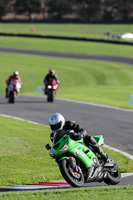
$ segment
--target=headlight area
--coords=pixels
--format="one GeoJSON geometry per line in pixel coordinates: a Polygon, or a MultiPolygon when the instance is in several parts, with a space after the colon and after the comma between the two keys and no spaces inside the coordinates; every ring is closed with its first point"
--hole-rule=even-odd
{"type": "Polygon", "coordinates": [[[67,150],[68,148],[68,140],[59,150],[59,152],[62,152],[67,150]]]}
{"type": "Polygon", "coordinates": [[[57,88],[56,84],[54,87],[53,85],[53,89],[57,89],[57,88]]]}
{"type": "Polygon", "coordinates": [[[56,154],[56,152],[51,152],[49,153],[52,158],[55,158],[56,154]]]}
{"type": "Polygon", "coordinates": [[[48,89],[51,89],[53,87],[50,85],[48,85],[48,89]]]}

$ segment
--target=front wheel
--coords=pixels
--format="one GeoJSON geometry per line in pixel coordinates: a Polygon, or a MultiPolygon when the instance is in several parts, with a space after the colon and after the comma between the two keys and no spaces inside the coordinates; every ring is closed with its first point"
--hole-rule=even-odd
{"type": "Polygon", "coordinates": [[[49,90],[47,100],[49,102],[53,102],[54,100],[54,94],[53,90],[49,90]]]}
{"type": "Polygon", "coordinates": [[[75,187],[79,187],[83,186],[84,182],[84,176],[79,166],[78,168],[79,169],[78,171],[74,170],[70,167],[69,162],[68,163],[67,159],[64,159],[62,160],[58,163],[61,173],[64,178],[71,186],[75,187]]]}
{"type": "Polygon", "coordinates": [[[114,167],[111,169],[107,169],[108,175],[106,179],[104,181],[106,184],[111,185],[115,185],[119,183],[121,179],[121,173],[119,168],[115,161],[110,157],[109,156],[109,160],[113,163],[114,163],[114,167]]]}

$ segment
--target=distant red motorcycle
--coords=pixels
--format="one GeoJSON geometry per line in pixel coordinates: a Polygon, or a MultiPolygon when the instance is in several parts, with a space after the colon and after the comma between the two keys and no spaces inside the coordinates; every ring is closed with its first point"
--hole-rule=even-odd
{"type": "Polygon", "coordinates": [[[14,103],[15,101],[15,99],[18,94],[20,90],[21,86],[20,82],[17,80],[12,80],[9,85],[8,88],[8,102],[10,103],[14,103]]]}
{"type": "Polygon", "coordinates": [[[59,86],[57,82],[56,81],[52,81],[53,82],[49,82],[47,85],[46,96],[47,94],[47,101],[49,102],[53,102],[54,101],[54,97],[57,93],[58,86],[59,86]]]}

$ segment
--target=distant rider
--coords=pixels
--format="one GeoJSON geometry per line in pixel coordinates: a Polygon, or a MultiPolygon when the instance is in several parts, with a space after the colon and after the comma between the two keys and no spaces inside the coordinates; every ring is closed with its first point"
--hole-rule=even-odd
{"type": "Polygon", "coordinates": [[[49,82],[56,81],[58,84],[59,86],[59,81],[56,74],[55,75],[55,70],[51,69],[49,69],[49,71],[47,75],[45,77],[43,81],[44,85],[45,85],[45,89],[44,93],[47,94],[47,87],[49,82]]]}
{"type": "Polygon", "coordinates": [[[6,95],[5,95],[7,99],[8,97],[8,88],[10,84],[10,83],[13,79],[14,82],[14,80],[18,80],[21,85],[22,85],[22,84],[21,80],[19,76],[19,72],[18,71],[14,71],[12,75],[10,75],[6,81],[7,86],[6,89],[6,95]]]}
{"type": "Polygon", "coordinates": [[[108,160],[108,156],[98,144],[94,138],[94,137],[89,135],[85,129],[81,128],[80,127],[75,121],[65,121],[65,118],[59,113],[54,113],[49,119],[49,124],[52,131],[51,135],[50,133],[50,138],[53,143],[53,137],[55,132],[59,130],[65,130],[71,137],[72,135],[72,139],[77,140],[79,140],[83,138],[84,140],[85,145],[88,146],[92,147],[96,153],[98,153],[102,157],[105,162],[108,160]]]}

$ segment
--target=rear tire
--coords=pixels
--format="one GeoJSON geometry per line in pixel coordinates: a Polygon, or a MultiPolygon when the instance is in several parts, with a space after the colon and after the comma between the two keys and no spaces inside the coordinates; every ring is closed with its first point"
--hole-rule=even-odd
{"type": "Polygon", "coordinates": [[[115,164],[114,172],[113,170],[112,172],[106,171],[108,172],[108,176],[107,177],[104,181],[106,184],[111,185],[115,185],[119,183],[121,179],[121,173],[119,168],[115,161],[109,156],[109,160],[110,158],[115,164]]]}
{"type": "Polygon", "coordinates": [[[9,102],[8,100],[9,103],[14,103],[15,101],[15,97],[14,93],[11,92],[9,95],[9,100],[8,98],[9,102]]]}
{"type": "Polygon", "coordinates": [[[71,186],[76,187],[80,187],[84,185],[84,176],[81,170],[80,174],[79,172],[74,172],[72,168],[70,167],[68,161],[67,163],[67,159],[64,159],[62,160],[58,163],[61,173],[64,178],[71,186]]]}

